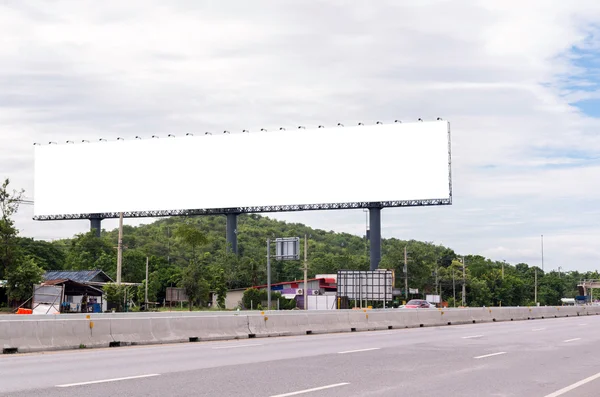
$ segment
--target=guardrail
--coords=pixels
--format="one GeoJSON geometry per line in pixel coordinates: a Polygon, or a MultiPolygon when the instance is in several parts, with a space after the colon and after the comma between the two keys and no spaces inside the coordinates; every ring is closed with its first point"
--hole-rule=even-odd
{"type": "Polygon", "coordinates": [[[549,306],[545,307],[494,307],[447,309],[398,309],[301,311],[239,312],[185,312],[139,313],[71,314],[44,316],[38,315],[8,316],[0,319],[0,345],[3,353],[31,352],[53,350],[120,346],[127,345],[190,342],[279,336],[380,330],[449,325],[593,315],[600,315],[600,306],[549,306]]]}

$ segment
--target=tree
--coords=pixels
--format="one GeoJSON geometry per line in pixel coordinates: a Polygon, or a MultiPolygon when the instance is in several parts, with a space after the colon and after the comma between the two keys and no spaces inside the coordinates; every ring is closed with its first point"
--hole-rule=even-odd
{"type": "MultiPolygon", "coordinates": [[[[197,273],[196,282],[208,283],[208,289],[224,298],[226,289],[243,288],[267,284],[265,242],[267,238],[280,235],[298,236],[309,235],[309,278],[319,274],[334,274],[341,269],[367,270],[369,266],[368,255],[368,242],[364,237],[309,228],[305,225],[280,221],[256,214],[239,215],[238,222],[239,238],[237,255],[227,252],[225,235],[226,221],[224,216],[205,216],[185,218],[172,217],[136,227],[125,226],[124,245],[123,276],[126,281],[140,282],[145,279],[145,257],[150,256],[149,294],[152,300],[164,302],[167,287],[182,286],[184,273],[197,273]]],[[[452,295],[452,274],[454,273],[457,301],[461,302],[462,266],[455,262],[456,254],[452,249],[429,242],[391,238],[382,240],[382,257],[380,268],[395,269],[397,288],[404,289],[404,247],[408,254],[408,288],[418,288],[422,294],[431,294],[436,290],[433,271],[437,270],[444,300],[448,300],[452,295]]],[[[19,237],[14,227],[11,231],[13,240],[9,245],[12,263],[18,263],[23,255],[31,255],[39,267],[70,270],[101,269],[114,278],[116,274],[116,244],[118,230],[104,231],[99,239],[90,232],[49,244],[19,237]]],[[[524,305],[533,302],[535,268],[523,263],[512,265],[490,259],[480,255],[465,255],[467,303],[471,305],[524,305]],[[504,279],[501,273],[504,265],[504,279]]],[[[596,272],[567,272],[543,274],[538,268],[538,300],[543,304],[560,304],[560,298],[580,295],[576,284],[581,280],[600,277],[596,272]]],[[[274,261],[272,263],[272,282],[303,278],[300,261],[274,261]]],[[[0,259],[5,261],[7,244],[0,241],[0,259]]],[[[194,287],[192,280],[188,278],[187,283],[194,287]]]]}
{"type": "Polygon", "coordinates": [[[119,285],[115,283],[108,283],[103,286],[103,290],[105,294],[107,303],[115,307],[115,310],[120,312],[124,310],[124,305],[125,293],[126,285],[119,285]]]}
{"type": "Polygon", "coordinates": [[[467,289],[468,306],[480,307],[483,306],[490,306],[492,303],[492,294],[486,282],[475,277],[473,277],[469,282],[467,289]]]}
{"type": "MultiPolygon", "coordinates": [[[[263,300],[262,290],[259,290],[255,288],[249,288],[243,292],[242,303],[243,309],[257,309],[263,300]]],[[[265,294],[264,300],[266,300],[266,292],[265,294]]]]}
{"type": "Polygon", "coordinates": [[[207,237],[203,232],[193,225],[188,223],[181,223],[175,231],[175,235],[185,244],[191,248],[191,257],[190,262],[197,262],[197,248],[202,245],[207,243],[208,241],[207,237]]]}
{"type": "MultiPolygon", "coordinates": [[[[262,304],[268,302],[268,291],[265,289],[248,288],[244,293],[242,299],[242,305],[245,310],[253,309],[262,310],[262,304]]],[[[296,303],[295,299],[286,299],[278,292],[272,291],[271,295],[272,305],[276,305],[279,301],[279,310],[291,310],[296,308],[296,303]]]]}
{"type": "Polygon", "coordinates": [[[104,238],[97,238],[94,232],[90,232],[79,234],[69,241],[67,245],[68,249],[66,257],[66,268],[76,270],[100,269],[112,273],[116,273],[116,259],[115,250],[112,244],[104,238]]]}
{"type": "Polygon", "coordinates": [[[18,246],[16,240],[18,232],[14,225],[12,218],[17,212],[25,190],[18,191],[9,189],[10,181],[7,177],[0,187],[0,242],[1,246],[0,257],[0,280],[7,277],[8,269],[13,266],[18,257],[18,246]]]}
{"type": "Polygon", "coordinates": [[[15,266],[11,267],[8,273],[7,282],[8,297],[11,301],[20,302],[26,301],[28,299],[33,295],[33,285],[41,283],[44,272],[44,270],[37,265],[31,256],[26,256],[15,266]]]}
{"type": "Polygon", "coordinates": [[[45,241],[35,240],[32,238],[17,237],[18,244],[24,255],[28,255],[34,258],[37,264],[45,270],[62,270],[65,264],[65,247],[45,241]]]}
{"type": "Polygon", "coordinates": [[[184,269],[180,283],[180,287],[184,289],[189,300],[189,308],[190,312],[194,303],[200,305],[204,302],[207,302],[209,297],[209,283],[202,277],[202,269],[200,264],[192,262],[184,269]]]}

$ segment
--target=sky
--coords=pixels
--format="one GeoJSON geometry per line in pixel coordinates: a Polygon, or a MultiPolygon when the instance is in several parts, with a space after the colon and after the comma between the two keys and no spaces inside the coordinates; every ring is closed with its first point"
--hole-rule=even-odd
{"type": "MultiPolygon", "coordinates": [[[[382,236],[428,241],[449,246],[460,254],[479,254],[493,259],[541,266],[541,234],[544,239],[544,269],[600,270],[600,3],[594,0],[566,1],[562,0],[500,1],[479,0],[359,1],[289,1],[271,0],[214,2],[184,0],[76,1],[1,1],[0,5],[0,178],[10,177],[12,187],[25,189],[26,196],[33,199],[33,142],[109,139],[226,130],[234,132],[285,127],[387,122],[395,120],[450,120],[452,131],[453,206],[386,209],[382,210],[382,236]]],[[[305,223],[316,228],[364,235],[366,212],[356,210],[269,214],[277,219],[305,223]]],[[[24,204],[15,219],[21,235],[46,240],[68,237],[89,230],[88,221],[33,222],[33,208],[24,204]]],[[[103,221],[106,230],[117,226],[116,220],[103,221]]],[[[149,223],[149,219],[140,221],[126,220],[126,224],[149,223]]],[[[89,159],[108,163],[116,159],[89,159]]]]}

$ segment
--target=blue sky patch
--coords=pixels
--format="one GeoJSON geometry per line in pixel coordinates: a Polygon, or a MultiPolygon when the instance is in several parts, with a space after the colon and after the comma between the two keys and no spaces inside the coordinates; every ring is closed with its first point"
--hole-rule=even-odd
{"type": "Polygon", "coordinates": [[[584,114],[594,117],[600,117],[600,99],[589,99],[573,103],[573,105],[580,109],[584,114]]]}
{"type": "Polygon", "coordinates": [[[573,63],[578,69],[578,73],[569,79],[568,89],[572,92],[582,92],[595,93],[598,98],[585,99],[571,104],[576,107],[585,114],[592,117],[600,117],[600,51],[595,49],[587,50],[577,48],[573,48],[571,54],[574,58],[573,63]]]}

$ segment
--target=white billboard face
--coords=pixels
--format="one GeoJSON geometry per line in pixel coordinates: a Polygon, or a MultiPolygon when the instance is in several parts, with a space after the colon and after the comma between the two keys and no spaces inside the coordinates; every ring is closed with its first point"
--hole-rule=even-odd
{"type": "Polygon", "coordinates": [[[449,124],[445,121],[381,125],[288,130],[265,132],[192,136],[73,144],[35,146],[34,212],[36,217],[66,215],[123,212],[240,208],[245,207],[441,199],[450,199],[449,124]]]}

